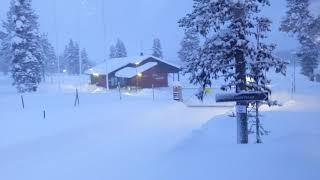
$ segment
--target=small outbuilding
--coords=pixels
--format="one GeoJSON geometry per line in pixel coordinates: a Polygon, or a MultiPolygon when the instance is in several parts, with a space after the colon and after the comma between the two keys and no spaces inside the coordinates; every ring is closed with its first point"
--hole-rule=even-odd
{"type": "Polygon", "coordinates": [[[122,87],[136,87],[141,88],[164,87],[168,87],[168,77],[171,73],[175,79],[176,76],[179,80],[179,73],[181,69],[178,66],[156,57],[150,56],[137,56],[139,57],[134,57],[116,58],[107,60],[107,62],[102,63],[92,68],[85,73],[90,75],[91,84],[96,85],[100,87],[106,87],[107,85],[106,81],[107,77],[106,72],[108,72],[108,76],[109,88],[117,88],[119,84],[122,87]]]}

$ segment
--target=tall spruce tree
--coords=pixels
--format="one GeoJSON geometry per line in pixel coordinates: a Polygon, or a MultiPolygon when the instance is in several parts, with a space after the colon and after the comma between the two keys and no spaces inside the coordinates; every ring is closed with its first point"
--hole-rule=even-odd
{"type": "Polygon", "coordinates": [[[314,81],[315,76],[315,72],[319,65],[320,50],[312,39],[308,36],[300,36],[299,39],[300,47],[297,53],[297,56],[300,62],[301,66],[301,73],[306,76],[312,81],[314,81]]]}
{"type": "Polygon", "coordinates": [[[93,67],[93,64],[90,60],[86,51],[86,49],[82,49],[81,52],[82,67],[81,65],[82,69],[82,73],[83,73],[87,70],[93,67]]]}
{"type": "Polygon", "coordinates": [[[318,18],[313,17],[309,9],[310,4],[310,0],[287,0],[287,6],[288,10],[287,10],[285,18],[282,20],[280,30],[284,32],[290,33],[296,35],[299,43],[300,43],[300,47],[297,55],[300,61],[301,67],[301,73],[306,76],[310,78],[310,80],[314,81],[314,72],[317,68],[319,64],[319,60],[320,54],[319,46],[317,41],[317,37],[320,33],[319,24],[318,18]]]}
{"type": "Polygon", "coordinates": [[[125,45],[122,40],[118,39],[117,40],[115,47],[115,53],[114,58],[120,58],[127,57],[127,51],[125,45]]]}
{"type": "Polygon", "coordinates": [[[307,30],[313,19],[310,13],[309,8],[310,4],[309,0],[287,0],[287,9],[286,15],[283,19],[281,23],[280,30],[284,32],[292,33],[297,35],[302,34],[307,31],[307,30]]]}
{"type": "Polygon", "coordinates": [[[10,67],[11,54],[10,51],[10,43],[8,41],[7,35],[3,32],[0,31],[0,71],[4,73],[6,75],[8,74],[10,67]]]}
{"type": "Polygon", "coordinates": [[[40,38],[41,38],[41,42],[42,48],[44,55],[44,70],[46,75],[56,73],[57,71],[57,57],[55,53],[54,47],[52,45],[49,41],[47,35],[48,34],[42,34],[40,38]]]}
{"type": "Polygon", "coordinates": [[[185,64],[185,68],[188,69],[188,66],[192,64],[192,62],[196,61],[198,57],[197,57],[199,53],[201,48],[200,45],[200,41],[199,34],[193,29],[188,29],[185,33],[183,40],[180,42],[181,48],[178,54],[179,59],[185,64]]]}
{"type": "Polygon", "coordinates": [[[110,51],[109,54],[109,58],[111,59],[116,58],[116,49],[114,45],[111,45],[109,51],[110,51]]]}
{"type": "Polygon", "coordinates": [[[6,31],[7,37],[6,43],[9,43],[7,48],[11,55],[10,59],[11,65],[11,73],[14,81],[13,84],[17,89],[20,93],[27,92],[36,91],[39,83],[41,82],[41,78],[43,65],[43,55],[41,49],[40,37],[39,32],[38,17],[32,8],[31,4],[32,0],[11,0],[10,5],[10,9],[7,15],[7,22],[4,23],[4,27],[6,31]]]}
{"type": "MultiPolygon", "coordinates": [[[[212,80],[223,77],[226,83],[221,88],[224,90],[233,90],[239,93],[250,91],[271,91],[267,86],[270,82],[264,73],[275,67],[276,72],[285,72],[285,63],[272,55],[275,45],[270,45],[263,41],[266,36],[266,32],[270,31],[270,27],[271,21],[266,18],[260,17],[261,8],[271,3],[267,0],[248,0],[244,1],[226,0],[194,0],[193,10],[194,11],[179,21],[180,26],[186,29],[195,30],[203,39],[203,43],[200,50],[193,60],[186,65],[185,72],[191,74],[190,82],[201,85],[203,90],[198,94],[201,99],[205,94],[204,89],[212,85],[212,80]],[[255,84],[251,84],[247,82],[248,75],[256,80],[255,84]]],[[[248,128],[247,113],[243,112],[237,112],[238,134],[238,143],[248,144],[248,128]]],[[[237,102],[237,105],[245,107],[249,104],[244,102],[237,102]]]]}
{"type": "Polygon", "coordinates": [[[153,40],[153,45],[152,50],[153,52],[152,54],[154,57],[161,58],[162,60],[163,56],[163,55],[161,43],[160,39],[157,38],[153,40]]]}
{"type": "Polygon", "coordinates": [[[67,70],[68,73],[72,75],[78,75],[79,73],[80,67],[79,60],[79,51],[80,51],[78,43],[75,42],[71,39],[70,39],[68,44],[65,48],[63,56],[63,69],[67,70]]]}
{"type": "Polygon", "coordinates": [[[76,42],[75,41],[74,47],[71,52],[72,52],[72,57],[69,62],[69,68],[71,73],[74,74],[79,75],[80,73],[80,47],[78,43],[76,42]]]}
{"type": "Polygon", "coordinates": [[[61,72],[59,73],[61,73],[68,70],[68,63],[67,59],[69,55],[69,47],[68,49],[69,44],[65,46],[64,49],[63,53],[61,54],[59,60],[60,58],[60,68],[59,68],[61,72]]]}

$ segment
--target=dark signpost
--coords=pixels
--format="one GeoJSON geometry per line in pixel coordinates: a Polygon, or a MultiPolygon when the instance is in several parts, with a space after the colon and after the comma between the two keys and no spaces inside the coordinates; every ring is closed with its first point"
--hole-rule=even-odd
{"type": "Polygon", "coordinates": [[[260,92],[247,92],[245,93],[233,93],[217,94],[216,97],[216,102],[230,102],[247,101],[267,101],[268,99],[268,93],[260,92]]]}
{"type": "MultiPolygon", "coordinates": [[[[238,127],[238,143],[242,143],[241,140],[241,135],[239,134],[240,130],[239,129],[242,128],[239,122],[240,120],[244,120],[247,121],[247,107],[248,103],[252,103],[252,102],[256,104],[256,129],[257,143],[261,143],[260,135],[259,130],[260,132],[260,123],[258,111],[259,102],[262,101],[268,101],[268,96],[269,94],[265,92],[245,92],[243,93],[233,93],[217,94],[216,97],[216,102],[237,102],[236,109],[237,116],[238,120],[238,127]]],[[[243,128],[247,129],[247,126],[243,128]]]]}

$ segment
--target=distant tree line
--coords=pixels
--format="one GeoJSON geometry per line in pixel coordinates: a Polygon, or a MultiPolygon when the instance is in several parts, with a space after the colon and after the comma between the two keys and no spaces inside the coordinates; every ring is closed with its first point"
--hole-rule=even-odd
{"type": "MultiPolygon", "coordinates": [[[[111,59],[116,58],[120,58],[127,57],[127,51],[124,43],[121,39],[117,39],[117,41],[115,45],[111,45],[109,51],[109,58],[111,59]]],[[[151,51],[152,49],[152,53],[151,55],[158,58],[163,58],[163,52],[160,39],[156,38],[153,41],[153,45],[151,51]]],[[[141,56],[142,55],[145,53],[141,52],[141,56]]]]}
{"type": "Polygon", "coordinates": [[[285,16],[281,24],[280,30],[295,35],[300,45],[298,50],[296,54],[301,66],[301,73],[306,76],[310,78],[311,81],[314,81],[317,73],[320,77],[320,72],[316,72],[319,67],[320,55],[320,15],[313,15],[309,8],[311,4],[311,0],[287,0],[287,11],[285,16]]]}
{"type": "Polygon", "coordinates": [[[78,43],[71,39],[70,39],[68,44],[66,45],[63,53],[60,57],[60,73],[63,72],[73,75],[79,75],[80,73],[80,63],[81,65],[81,73],[83,73],[87,70],[94,66],[94,64],[89,58],[86,50],[84,47],[80,52],[80,48],[78,43]]]}
{"type": "MultiPolygon", "coordinates": [[[[38,16],[32,8],[32,0],[11,0],[9,9],[6,20],[1,23],[4,31],[0,31],[0,71],[6,74],[10,74],[13,79],[13,84],[20,93],[36,91],[40,82],[44,80],[45,76],[51,74],[58,72],[58,58],[54,48],[48,39],[48,35],[40,32],[38,21],[38,16]]],[[[60,69],[66,68],[70,74],[79,74],[80,70],[79,57],[82,56],[82,67],[81,71],[83,72],[92,66],[85,49],[82,49],[81,54],[79,51],[79,45],[70,40],[70,42],[66,47],[66,49],[61,57],[62,66],[60,69]]]]}

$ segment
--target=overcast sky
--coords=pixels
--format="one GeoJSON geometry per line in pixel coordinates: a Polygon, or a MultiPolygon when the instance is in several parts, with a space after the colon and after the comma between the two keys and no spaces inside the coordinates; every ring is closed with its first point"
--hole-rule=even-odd
{"type": "MultiPolygon", "coordinates": [[[[179,49],[179,43],[184,33],[177,27],[177,20],[192,10],[192,0],[105,0],[106,37],[105,44],[103,40],[102,11],[102,0],[56,0],[57,18],[58,26],[55,28],[55,0],[33,0],[33,5],[37,13],[40,17],[40,27],[42,32],[47,32],[51,41],[55,47],[58,43],[60,53],[70,37],[80,42],[80,46],[87,49],[90,57],[96,61],[102,61],[104,53],[108,55],[108,47],[119,37],[124,41],[127,47],[129,56],[139,55],[141,49],[146,53],[150,52],[153,38],[157,37],[161,39],[165,57],[169,60],[174,61],[178,59],[176,53],[179,49]],[[58,41],[55,40],[57,35],[58,41]]],[[[296,43],[294,39],[278,31],[279,23],[285,12],[285,0],[272,0],[272,7],[263,11],[265,15],[271,17],[274,23],[273,27],[273,31],[270,35],[270,40],[278,44],[278,50],[285,50],[296,48],[296,43]]],[[[5,19],[10,0],[0,0],[0,19],[5,19]]],[[[313,9],[316,12],[320,6],[314,6],[313,9]]],[[[319,3],[319,0],[311,0],[319,3]]]]}

